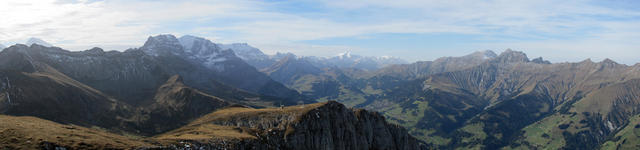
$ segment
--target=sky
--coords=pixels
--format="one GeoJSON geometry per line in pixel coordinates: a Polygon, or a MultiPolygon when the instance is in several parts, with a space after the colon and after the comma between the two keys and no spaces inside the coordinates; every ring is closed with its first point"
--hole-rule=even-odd
{"type": "Polygon", "coordinates": [[[62,48],[76,51],[99,47],[109,50],[122,50],[141,46],[148,36],[160,34],[189,35],[204,37],[218,43],[247,43],[269,54],[280,52],[291,52],[298,55],[317,56],[333,56],[346,51],[365,56],[396,56],[410,61],[431,60],[445,56],[459,56],[481,50],[492,50],[499,53],[507,48],[527,53],[530,58],[541,57],[556,62],[575,62],[590,58],[596,62],[608,57],[616,62],[632,65],[640,62],[640,1],[632,0],[479,0],[318,0],[311,1],[303,0],[288,1],[272,0],[259,1],[231,0],[58,0],[1,0],[0,5],[0,44],[9,45],[20,43],[31,37],[37,37],[62,48]]]}

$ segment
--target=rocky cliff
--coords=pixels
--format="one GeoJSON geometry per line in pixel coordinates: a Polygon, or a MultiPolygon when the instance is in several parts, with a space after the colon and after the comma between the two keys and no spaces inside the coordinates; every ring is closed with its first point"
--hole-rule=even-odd
{"type": "Polygon", "coordinates": [[[280,108],[256,109],[237,107],[229,108],[209,114],[180,129],[158,136],[160,140],[181,142],[172,145],[176,147],[232,148],[237,149],[249,148],[256,149],[385,149],[400,149],[405,150],[420,149],[420,143],[414,137],[410,136],[404,128],[387,122],[383,116],[377,113],[359,109],[350,109],[339,103],[332,101],[328,102],[280,108]]]}

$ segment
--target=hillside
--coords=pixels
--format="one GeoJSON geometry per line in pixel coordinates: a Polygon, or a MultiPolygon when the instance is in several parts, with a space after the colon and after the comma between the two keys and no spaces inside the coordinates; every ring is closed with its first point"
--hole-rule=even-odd
{"type": "Polygon", "coordinates": [[[19,117],[0,115],[0,144],[2,149],[56,149],[56,147],[63,147],[73,149],[129,149],[139,147],[149,147],[153,145],[134,138],[106,132],[99,129],[89,128],[73,125],[65,125],[33,117],[19,117]]]}
{"type": "Polygon", "coordinates": [[[124,136],[111,133],[101,129],[80,127],[75,125],[65,125],[32,117],[16,117],[0,115],[0,133],[4,138],[0,138],[0,143],[6,148],[12,149],[27,148],[31,149],[42,148],[95,149],[120,149],[161,148],[168,149],[191,148],[218,149],[222,148],[239,149],[272,149],[276,148],[285,149],[368,149],[373,148],[410,150],[415,149],[421,149],[418,141],[407,133],[404,128],[385,122],[384,117],[376,113],[358,109],[349,109],[337,102],[327,102],[304,105],[276,108],[256,109],[239,106],[233,106],[213,112],[198,119],[181,128],[165,133],[151,137],[137,136],[124,136]]]}

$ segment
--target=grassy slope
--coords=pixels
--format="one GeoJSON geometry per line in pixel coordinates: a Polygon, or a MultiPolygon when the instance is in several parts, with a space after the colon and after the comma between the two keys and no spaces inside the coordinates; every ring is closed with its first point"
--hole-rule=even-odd
{"type": "Polygon", "coordinates": [[[631,119],[630,120],[629,124],[616,134],[615,135],[613,139],[606,142],[602,145],[601,149],[604,150],[628,149],[640,149],[640,116],[636,115],[631,119]]]}
{"type": "Polygon", "coordinates": [[[71,147],[77,149],[126,149],[143,146],[149,146],[151,145],[140,141],[140,140],[110,133],[96,129],[92,129],[73,125],[65,125],[33,117],[17,117],[0,115],[0,143],[0,148],[15,149],[38,149],[40,144],[44,142],[54,143],[60,146],[71,147]]]}
{"type": "Polygon", "coordinates": [[[283,107],[285,108],[271,108],[257,109],[242,107],[231,107],[219,110],[204,116],[183,127],[152,137],[147,137],[125,136],[112,133],[96,128],[87,128],[74,125],[69,125],[61,124],[33,117],[20,117],[0,115],[0,148],[13,149],[38,149],[45,142],[51,143],[55,145],[67,147],[75,149],[128,149],[144,147],[156,147],[164,145],[173,144],[186,140],[195,141],[224,140],[251,139],[256,139],[254,129],[245,127],[241,127],[218,125],[209,123],[218,121],[227,122],[235,120],[258,119],[271,120],[275,120],[283,116],[291,115],[291,118],[299,118],[298,116],[328,103],[315,103],[306,105],[283,107]]]}

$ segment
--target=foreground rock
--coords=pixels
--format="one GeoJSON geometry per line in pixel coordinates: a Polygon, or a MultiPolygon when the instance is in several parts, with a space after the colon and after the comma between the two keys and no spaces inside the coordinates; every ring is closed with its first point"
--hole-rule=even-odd
{"type": "Polygon", "coordinates": [[[375,112],[370,112],[360,109],[350,109],[337,102],[329,101],[329,102],[279,108],[255,109],[240,107],[233,107],[214,112],[199,119],[184,127],[159,136],[158,139],[168,141],[179,141],[178,145],[186,147],[224,148],[241,149],[249,148],[254,149],[400,149],[404,150],[419,149],[421,145],[414,137],[410,136],[404,128],[386,122],[383,116],[375,112]]]}

